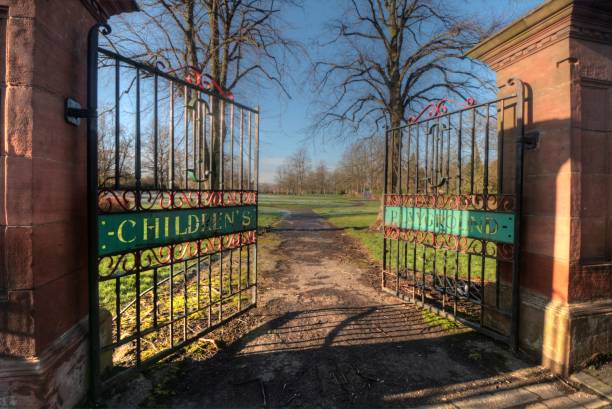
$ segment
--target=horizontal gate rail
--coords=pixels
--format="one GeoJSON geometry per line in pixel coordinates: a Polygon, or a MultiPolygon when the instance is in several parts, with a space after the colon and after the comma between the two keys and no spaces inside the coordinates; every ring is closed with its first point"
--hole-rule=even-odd
{"type": "Polygon", "coordinates": [[[429,105],[419,115],[409,118],[407,125],[385,131],[384,219],[382,288],[403,300],[419,304],[446,317],[452,318],[516,348],[518,309],[518,274],[524,133],[523,124],[523,83],[513,79],[508,85],[515,85],[515,92],[493,100],[478,104],[471,98],[461,109],[449,112],[447,99],[429,105]]]}
{"type": "Polygon", "coordinates": [[[259,110],[236,102],[221,91],[215,92],[155,67],[98,47],[98,29],[104,34],[110,33],[110,27],[97,25],[90,31],[88,64],[88,191],[90,322],[91,395],[95,399],[102,390],[183,348],[203,335],[222,326],[257,304],[257,230],[259,143],[259,110]]]}

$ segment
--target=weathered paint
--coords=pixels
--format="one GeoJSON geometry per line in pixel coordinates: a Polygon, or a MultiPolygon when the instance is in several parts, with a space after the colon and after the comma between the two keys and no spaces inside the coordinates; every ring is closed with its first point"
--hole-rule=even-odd
{"type": "Polygon", "coordinates": [[[222,207],[141,212],[105,214],[98,216],[98,231],[99,255],[102,256],[127,251],[153,247],[172,243],[189,241],[256,229],[256,205],[248,206],[222,207]]]}
{"type": "Polygon", "coordinates": [[[385,226],[398,226],[403,229],[426,231],[438,234],[449,234],[506,243],[514,243],[514,224],[515,218],[514,214],[479,211],[424,208],[391,206],[385,208],[385,226]]]}

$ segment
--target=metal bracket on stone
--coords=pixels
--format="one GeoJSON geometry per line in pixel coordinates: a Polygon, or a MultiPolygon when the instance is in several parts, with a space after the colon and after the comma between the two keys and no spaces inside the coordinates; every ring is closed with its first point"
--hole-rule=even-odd
{"type": "Polygon", "coordinates": [[[64,113],[64,117],[66,122],[74,126],[80,126],[80,118],[87,118],[89,114],[88,109],[82,109],[80,103],[73,98],[69,97],[65,99],[64,107],[65,107],[64,113]]]}
{"type": "Polygon", "coordinates": [[[539,131],[534,131],[528,132],[520,139],[520,143],[524,144],[525,149],[532,150],[536,148],[539,141],[539,131]]]}

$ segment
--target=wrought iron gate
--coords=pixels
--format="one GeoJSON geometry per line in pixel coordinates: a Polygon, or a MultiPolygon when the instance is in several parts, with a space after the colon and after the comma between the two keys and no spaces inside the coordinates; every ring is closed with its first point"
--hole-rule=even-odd
{"type": "Polygon", "coordinates": [[[513,79],[508,85],[515,88],[514,94],[481,104],[469,99],[460,110],[448,113],[446,105],[452,103],[446,99],[425,108],[418,116],[410,118],[407,125],[386,132],[383,262],[382,288],[403,299],[421,304],[441,314],[455,319],[516,347],[519,287],[518,273],[523,154],[525,143],[523,117],[524,104],[523,83],[513,79]]]}
{"type": "MultiPolygon", "coordinates": [[[[98,30],[97,26],[90,32],[88,70],[88,148],[89,266],[92,394],[96,397],[102,388],[176,351],[255,305],[257,300],[257,252],[256,241],[259,131],[259,111],[235,102],[221,90],[212,92],[202,87],[201,74],[191,68],[186,69],[186,81],[160,69],[98,47],[98,30]]],[[[103,35],[110,31],[109,26],[101,26],[103,35]]]]}

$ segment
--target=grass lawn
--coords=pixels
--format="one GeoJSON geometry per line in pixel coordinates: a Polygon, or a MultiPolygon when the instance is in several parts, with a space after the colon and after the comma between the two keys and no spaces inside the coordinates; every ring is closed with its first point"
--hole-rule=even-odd
{"type": "MultiPolygon", "coordinates": [[[[348,235],[360,241],[367,250],[371,258],[378,262],[382,262],[382,234],[368,229],[375,222],[381,203],[377,200],[365,200],[336,195],[309,195],[305,196],[285,195],[259,195],[260,205],[265,209],[289,209],[308,208],[325,218],[336,227],[344,229],[348,235]]],[[[425,263],[423,260],[423,248],[419,245],[416,252],[417,270],[433,273],[435,259],[435,269],[438,274],[443,275],[445,269],[448,276],[454,276],[457,263],[457,253],[431,249],[427,250],[425,263]]],[[[483,259],[479,256],[470,257],[466,254],[459,254],[458,259],[459,268],[458,275],[462,278],[467,278],[469,274],[473,279],[479,280],[483,259]]],[[[406,242],[400,242],[399,253],[400,265],[404,266],[406,257],[409,267],[413,265],[414,253],[413,248],[409,243],[407,249],[404,248],[406,242]]],[[[485,259],[485,281],[495,281],[496,264],[493,259],[485,259]]],[[[394,261],[398,255],[398,243],[390,240],[391,246],[389,256],[394,261]]]]}
{"type": "Polygon", "coordinates": [[[338,195],[307,195],[303,196],[291,195],[259,195],[260,209],[290,209],[306,208],[311,209],[318,214],[324,217],[336,227],[343,228],[348,235],[357,239],[364,245],[373,259],[377,261],[382,261],[382,234],[367,229],[375,222],[380,205],[379,200],[364,200],[338,195]]]}

